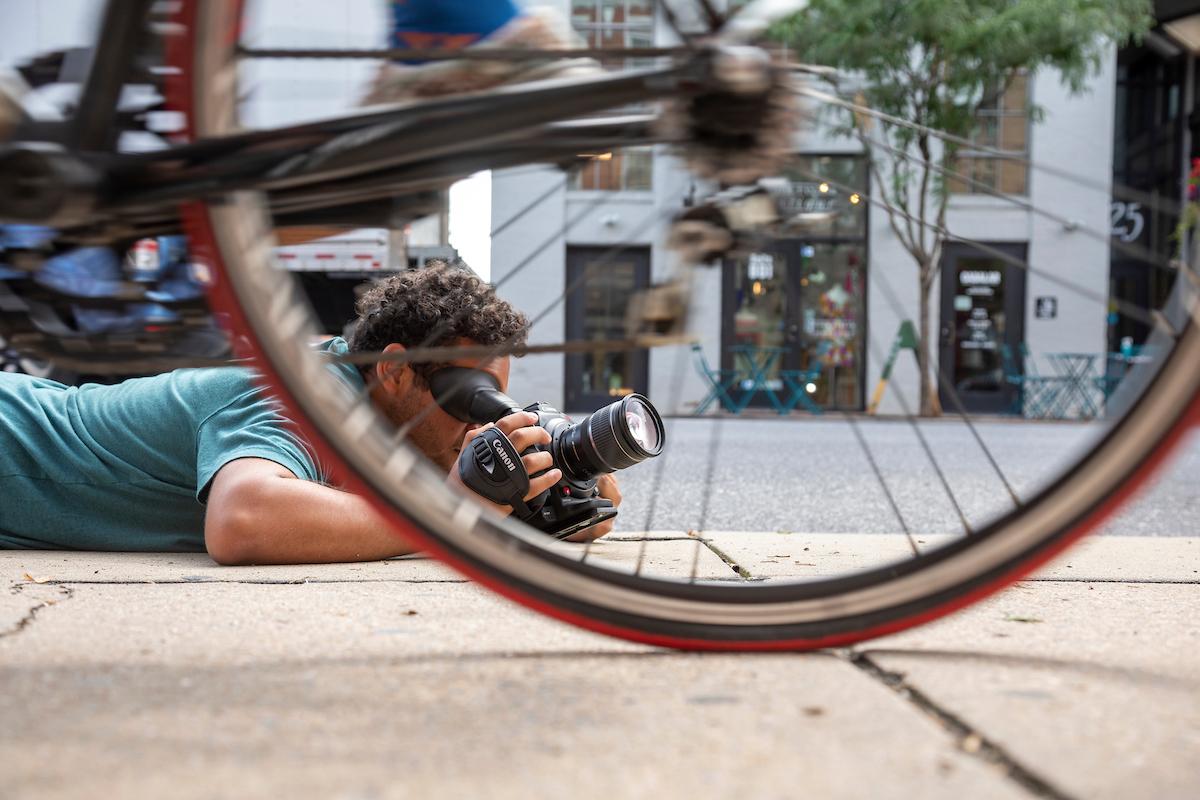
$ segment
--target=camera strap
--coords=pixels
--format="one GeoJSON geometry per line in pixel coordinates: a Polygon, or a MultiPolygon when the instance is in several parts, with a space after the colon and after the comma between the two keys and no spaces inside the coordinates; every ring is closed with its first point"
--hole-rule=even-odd
{"type": "Polygon", "coordinates": [[[534,513],[523,500],[530,487],[529,476],[518,452],[506,435],[499,428],[491,427],[483,430],[471,439],[468,446],[462,450],[458,459],[459,474],[464,484],[478,494],[495,503],[511,506],[519,519],[526,519],[534,513]]]}

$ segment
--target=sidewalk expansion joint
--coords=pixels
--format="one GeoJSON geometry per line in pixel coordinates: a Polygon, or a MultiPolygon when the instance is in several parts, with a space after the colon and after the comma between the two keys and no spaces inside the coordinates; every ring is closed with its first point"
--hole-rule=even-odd
{"type": "Polygon", "coordinates": [[[698,536],[680,535],[676,536],[648,537],[649,536],[607,536],[603,538],[603,543],[612,542],[648,542],[653,543],[657,542],[678,541],[702,541],[706,542],[709,540],[698,536]]]}
{"type": "Polygon", "coordinates": [[[1023,582],[1068,583],[1110,583],[1114,584],[1193,585],[1200,585],[1200,577],[1193,579],[1169,579],[1135,578],[1124,579],[1120,578],[1033,577],[1023,579],[1023,582]]]}
{"type": "Polygon", "coordinates": [[[280,586],[318,584],[392,583],[419,584],[466,584],[472,582],[466,579],[413,579],[391,578],[333,579],[304,578],[300,579],[223,579],[196,578],[192,579],[176,579],[154,580],[148,579],[132,580],[42,580],[40,584],[66,588],[73,586],[103,586],[120,585],[137,586],[160,585],[222,585],[233,584],[256,585],[276,585],[280,586]]]}
{"type": "Polygon", "coordinates": [[[903,674],[886,670],[878,665],[864,652],[846,651],[845,656],[851,664],[881,683],[936,722],[955,738],[957,747],[962,751],[1002,770],[1007,777],[1035,797],[1056,800],[1071,800],[1071,796],[1051,784],[1020,763],[996,743],[975,730],[962,719],[940,706],[928,696],[907,682],[903,674]]]}
{"type": "MultiPolygon", "coordinates": [[[[33,623],[41,611],[71,597],[74,593],[70,586],[56,585],[59,597],[55,599],[44,600],[29,609],[13,626],[6,630],[0,631],[0,640],[14,636],[26,629],[33,623]]],[[[10,594],[21,595],[26,587],[32,585],[44,585],[40,584],[17,583],[10,587],[10,594]]]]}
{"type": "Polygon", "coordinates": [[[746,569],[739,564],[730,556],[708,539],[699,538],[697,540],[701,542],[711,551],[729,566],[742,580],[749,580],[753,579],[752,574],[746,569]]]}

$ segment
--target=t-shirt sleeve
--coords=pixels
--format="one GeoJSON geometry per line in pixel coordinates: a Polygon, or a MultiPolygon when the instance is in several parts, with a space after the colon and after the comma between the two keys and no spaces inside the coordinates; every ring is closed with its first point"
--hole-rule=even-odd
{"type": "Polygon", "coordinates": [[[197,441],[197,500],[204,504],[212,479],[223,466],[236,459],[250,457],[270,460],[286,468],[298,478],[321,483],[327,479],[312,448],[300,435],[294,423],[282,415],[278,402],[256,389],[243,394],[208,416],[199,426],[197,441]]]}

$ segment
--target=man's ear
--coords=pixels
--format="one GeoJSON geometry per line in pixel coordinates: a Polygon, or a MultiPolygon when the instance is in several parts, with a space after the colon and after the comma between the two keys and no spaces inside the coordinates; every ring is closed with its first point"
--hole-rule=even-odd
{"type": "MultiPolygon", "coordinates": [[[[383,360],[376,363],[375,368],[375,378],[381,386],[385,386],[398,384],[410,370],[405,363],[383,360]]],[[[407,349],[400,343],[391,343],[381,350],[384,354],[403,353],[407,349]]]]}

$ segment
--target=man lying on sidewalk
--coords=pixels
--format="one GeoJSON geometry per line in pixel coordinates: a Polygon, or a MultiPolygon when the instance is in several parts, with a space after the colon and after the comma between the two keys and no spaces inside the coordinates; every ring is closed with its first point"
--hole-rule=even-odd
{"type": "MultiPolygon", "coordinates": [[[[206,551],[221,564],[276,564],[374,560],[413,552],[364,499],[330,486],[311,449],[245,367],[177,371],[109,386],[87,385],[77,388],[19,374],[0,373],[0,548],[148,551],[206,551]]],[[[333,352],[395,350],[421,345],[430,331],[446,327],[437,344],[495,344],[523,340],[529,322],[469,270],[442,265],[399,274],[374,286],[358,301],[359,318],[349,343],[335,338],[321,346],[333,352]]],[[[367,376],[347,364],[330,364],[338,377],[362,391],[373,376],[372,402],[397,426],[424,414],[410,440],[463,492],[456,461],[479,427],[456,420],[436,405],[426,379],[440,365],[380,363],[366,369],[367,376]]],[[[551,439],[532,414],[516,413],[497,421],[519,452],[551,439]]],[[[488,371],[507,390],[509,358],[493,360],[457,359],[450,364],[488,371]]],[[[550,488],[562,476],[557,468],[531,479],[527,500],[550,488]]],[[[521,459],[531,476],[552,466],[550,454],[536,451],[521,459]]],[[[601,494],[616,504],[621,500],[614,479],[606,475],[600,482],[601,494]]],[[[572,538],[591,540],[611,530],[610,520],[572,538]]]]}

